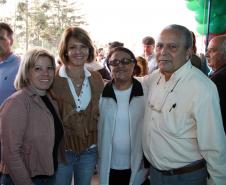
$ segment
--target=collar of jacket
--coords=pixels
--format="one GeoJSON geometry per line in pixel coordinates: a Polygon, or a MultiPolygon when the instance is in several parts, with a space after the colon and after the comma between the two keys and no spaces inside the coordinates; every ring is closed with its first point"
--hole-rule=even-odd
{"type": "MultiPolygon", "coordinates": [[[[40,95],[39,95],[35,89],[30,85],[29,85],[25,87],[24,88],[26,92],[27,90],[28,95],[31,96],[35,95],[38,96],[42,96],[40,95]]],[[[46,90],[46,94],[49,98],[49,90],[46,90]]]]}
{"type": "Polygon", "coordinates": [[[214,72],[210,77],[211,79],[213,77],[223,70],[225,70],[226,68],[226,64],[223,65],[214,72]]]}
{"type": "MultiPolygon", "coordinates": [[[[129,102],[131,102],[132,98],[136,96],[142,96],[144,95],[142,86],[140,82],[134,78],[132,78],[132,84],[133,84],[130,96],[130,98],[129,102]]],[[[114,92],[113,87],[114,80],[110,81],[112,82],[107,83],[105,87],[104,88],[102,95],[102,97],[104,97],[113,98],[117,103],[117,100],[114,92]]]]}

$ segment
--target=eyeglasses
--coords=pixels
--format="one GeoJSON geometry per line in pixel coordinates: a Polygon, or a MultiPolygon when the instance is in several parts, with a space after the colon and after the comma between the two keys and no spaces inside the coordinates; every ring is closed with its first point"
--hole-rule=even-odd
{"type": "Polygon", "coordinates": [[[117,66],[121,63],[123,65],[127,65],[131,63],[134,63],[134,59],[130,59],[124,58],[120,60],[116,59],[109,61],[108,62],[109,65],[113,66],[117,66]]]}

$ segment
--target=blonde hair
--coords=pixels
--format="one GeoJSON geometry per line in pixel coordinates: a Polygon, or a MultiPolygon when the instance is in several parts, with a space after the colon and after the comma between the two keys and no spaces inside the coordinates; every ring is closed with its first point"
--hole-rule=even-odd
{"type": "Polygon", "coordinates": [[[35,64],[40,56],[42,56],[49,57],[49,58],[51,61],[54,68],[55,70],[55,59],[53,55],[49,53],[46,49],[40,48],[34,48],[25,53],[25,54],[23,57],[23,59],[20,64],[19,69],[14,82],[14,87],[15,85],[16,90],[23,89],[21,88],[25,87],[29,85],[29,71],[35,64]]]}

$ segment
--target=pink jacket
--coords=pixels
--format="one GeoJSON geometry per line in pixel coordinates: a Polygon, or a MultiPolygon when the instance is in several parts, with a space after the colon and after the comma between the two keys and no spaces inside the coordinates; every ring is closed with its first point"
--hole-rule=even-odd
{"type": "MultiPolygon", "coordinates": [[[[18,91],[8,98],[4,104],[0,108],[0,132],[2,156],[2,160],[5,165],[8,172],[16,185],[33,185],[31,178],[37,175],[53,175],[54,171],[53,160],[52,154],[54,145],[54,121],[52,115],[40,97],[30,86],[18,91]]],[[[64,146],[62,141],[59,146],[58,161],[64,161],[64,146]]],[[[49,97],[56,110],[58,110],[55,102],[49,97]]]]}

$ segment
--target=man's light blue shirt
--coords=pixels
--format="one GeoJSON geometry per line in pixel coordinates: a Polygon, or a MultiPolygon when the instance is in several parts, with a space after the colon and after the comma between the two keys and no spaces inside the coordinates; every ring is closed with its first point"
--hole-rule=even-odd
{"type": "Polygon", "coordinates": [[[14,54],[11,54],[8,58],[0,63],[0,105],[1,105],[3,101],[7,98],[13,93],[15,92],[14,82],[16,74],[17,74],[20,62],[20,58],[14,54]]]}

